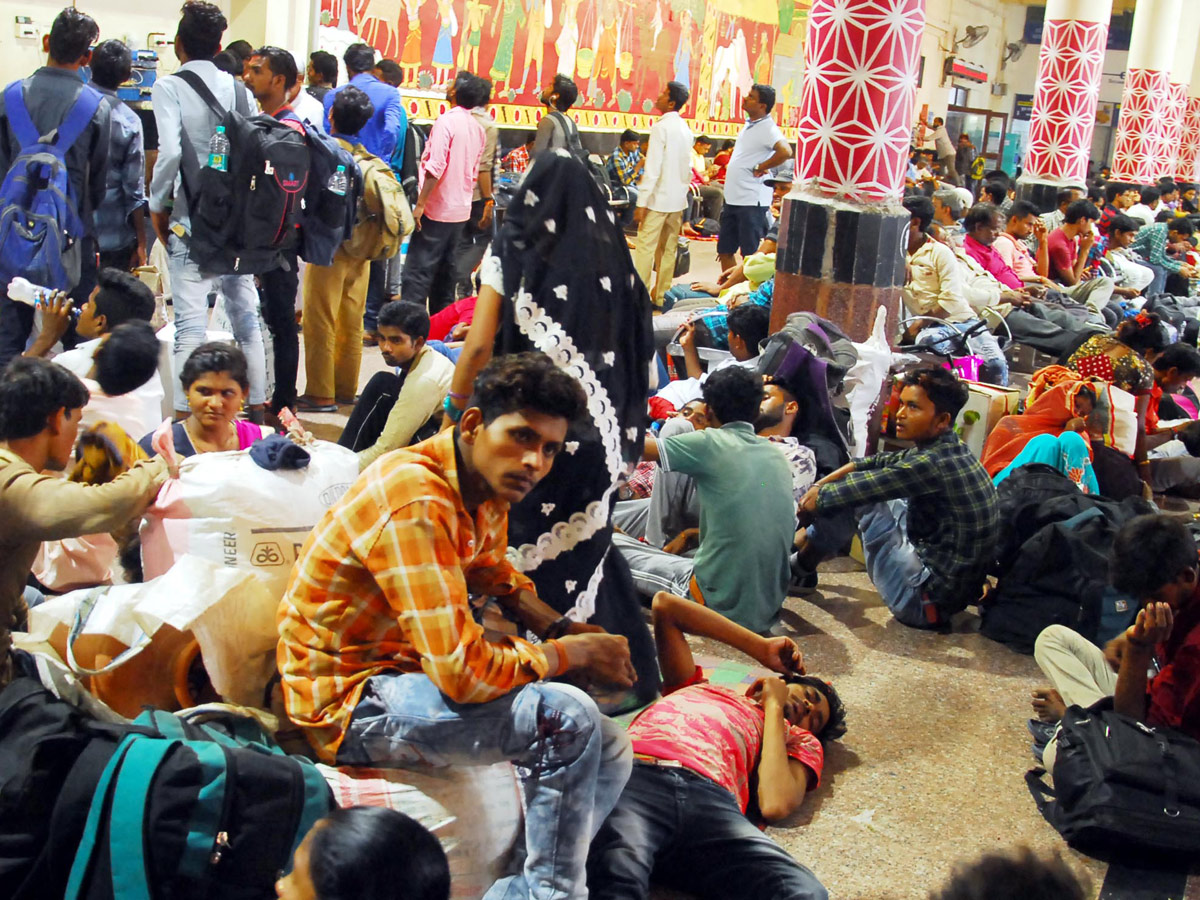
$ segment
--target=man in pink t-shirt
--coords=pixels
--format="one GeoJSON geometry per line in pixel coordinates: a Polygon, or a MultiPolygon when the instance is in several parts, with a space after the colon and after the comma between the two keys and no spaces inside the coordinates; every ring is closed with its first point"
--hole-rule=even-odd
{"type": "Polygon", "coordinates": [[[641,712],[628,728],[635,755],[633,771],[617,805],[593,841],[588,863],[588,892],[593,900],[648,896],[651,880],[704,898],[775,897],[827,900],[827,893],[814,874],[762,833],[747,815],[751,807],[769,824],[790,816],[820,780],[824,760],[822,742],[845,734],[845,709],[831,685],[804,673],[802,654],[789,637],[765,638],[688,599],[659,592],[653,602],[654,627],[665,696],[641,712]],[[689,633],[727,643],[784,676],[762,678],[750,687],[708,684],[695,663],[685,635],[689,633]]]}
{"type": "Polygon", "coordinates": [[[471,76],[456,79],[453,100],[455,106],[435,121],[419,164],[420,192],[413,212],[417,228],[410,239],[402,277],[401,300],[427,306],[431,316],[455,301],[455,250],[470,214],[475,184],[486,141],[484,130],[470,111],[485,104],[489,88],[482,78],[471,76]]]}

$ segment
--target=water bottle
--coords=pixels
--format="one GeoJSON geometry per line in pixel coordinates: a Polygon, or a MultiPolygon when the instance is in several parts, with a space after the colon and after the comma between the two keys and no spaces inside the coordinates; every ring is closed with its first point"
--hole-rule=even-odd
{"type": "Polygon", "coordinates": [[[40,302],[54,293],[53,289],[32,283],[23,277],[13,277],[8,285],[7,290],[9,298],[15,301],[24,303],[32,307],[38,306],[40,302]]]}
{"type": "Polygon", "coordinates": [[[228,172],[228,157],[230,145],[223,126],[217,126],[209,145],[208,167],[224,172],[228,172]]]}
{"type": "Polygon", "coordinates": [[[349,181],[345,166],[338,165],[336,172],[331,175],[327,185],[328,190],[336,195],[344,197],[348,191],[349,185],[349,181]]]}

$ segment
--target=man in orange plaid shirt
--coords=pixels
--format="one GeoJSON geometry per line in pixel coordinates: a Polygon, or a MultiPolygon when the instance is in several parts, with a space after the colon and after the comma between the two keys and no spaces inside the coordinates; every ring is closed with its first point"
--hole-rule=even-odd
{"type": "Polygon", "coordinates": [[[524,872],[497,881],[487,898],[572,898],[586,895],[584,870],[589,843],[619,797],[632,766],[629,739],[581,689],[543,680],[576,671],[601,683],[629,687],[635,678],[626,639],[566,619],[537,598],[532,582],[506,562],[508,504],[521,501],[547,473],[564,444],[569,422],[584,412],[586,401],[581,385],[540,352],[497,358],[483,370],[456,427],[420,444],[381,456],[323,517],[303,546],[279,611],[280,642],[277,657],[288,716],[305,730],[323,762],[351,765],[478,765],[513,760],[522,778],[526,815],[524,872]],[[536,645],[515,636],[489,640],[474,616],[469,597],[492,597],[544,641],[536,645]]]}

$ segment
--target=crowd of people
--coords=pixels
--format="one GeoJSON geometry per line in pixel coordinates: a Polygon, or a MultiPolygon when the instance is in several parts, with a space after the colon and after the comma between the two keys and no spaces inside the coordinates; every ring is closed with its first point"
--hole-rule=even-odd
{"type": "MultiPolygon", "coordinates": [[[[0,301],[0,689],[38,672],[31,655],[12,646],[32,610],[59,592],[37,562],[54,542],[112,537],[118,578],[138,581],[136,527],[165,484],[188,477],[187,457],[245,451],[265,469],[312,439],[293,415],[350,410],[338,443],[357,454],[357,475],[302,538],[277,610],[278,711],[304,734],[309,757],[333,767],[464,767],[511,761],[519,771],[524,836],[489,897],[647,898],[653,881],[703,897],[826,898],[820,879],[758,827],[787,820],[822,783],[826,746],[846,734],[848,713],[835,685],[808,671],[801,646],[777,627],[787,596],[816,588],[819,565],[857,545],[884,605],[903,626],[944,634],[967,606],[985,607],[1003,536],[1002,495],[1024,469],[1061,476],[1060,493],[1118,498],[1200,494],[1195,281],[1199,268],[1186,189],[1102,185],[1103,209],[1075,191],[1044,217],[995,171],[972,194],[973,149],[934,120],[939,181],[917,152],[909,175],[905,342],[938,358],[898,372],[888,418],[893,448],[853,459],[825,358],[770,328],[779,222],[793,150],[772,116],[775,90],[757,83],[743,96],[744,128],[708,162],[713,143],[687,126],[688,86],[664,83],[648,138],[626,131],[606,165],[594,165],[569,114],[579,89],[565,74],[548,79],[537,133],[505,155],[489,111],[492,83],[465,70],[447,84],[448,109],[417,142],[398,93],[401,66],[356,43],[338,60],[313,52],[303,82],[294,56],[278,47],[222,46],[227,20],[213,3],[188,0],[174,42],[182,67],[154,84],[157,154],[147,180],[140,123],[113,93],[129,74],[130,52],[74,7],[60,13],[47,40],[48,64],[6,92],[0,114],[0,162],[7,171],[25,152],[24,130],[67,133],[66,168],[82,223],[73,278],[30,303],[0,301]],[[248,121],[339,159],[329,191],[363,195],[355,225],[319,264],[300,221],[257,272],[215,267],[206,255],[212,186],[225,171],[218,139],[248,121]],[[978,457],[957,432],[973,388],[942,361],[976,356],[982,382],[1009,384],[1004,340],[1059,357],[1033,375],[1024,410],[1000,419],[978,457]],[[766,669],[748,689],[708,681],[688,636],[720,642],[766,669]],[[680,236],[717,236],[718,282],[674,285],[680,236]],[[156,334],[162,298],[134,274],[158,244],[165,253],[172,328],[156,334]],[[212,296],[223,301],[233,340],[209,335],[212,296]],[[365,346],[376,346],[386,366],[359,389],[365,346]],[[300,392],[298,308],[303,329],[305,386],[300,392]],[[495,209],[502,179],[511,182],[506,209],[495,209]],[[273,341],[269,368],[259,318],[273,341]],[[611,716],[640,710],[626,727],[611,716]]],[[[1200,737],[1200,564],[1191,532],[1166,513],[1128,520],[1111,543],[1113,586],[1134,604],[1107,646],[1058,624],[1041,632],[1034,655],[1051,684],[1033,695],[1038,756],[1053,773],[1059,719],[1111,696],[1119,714],[1200,737]]],[[[353,806],[322,817],[298,846],[276,889],[281,898],[385,897],[447,898],[451,872],[436,838],[401,813],[353,806]]],[[[939,896],[960,897],[997,867],[1074,896],[1080,889],[1062,863],[1024,854],[960,871],[939,896]]]]}

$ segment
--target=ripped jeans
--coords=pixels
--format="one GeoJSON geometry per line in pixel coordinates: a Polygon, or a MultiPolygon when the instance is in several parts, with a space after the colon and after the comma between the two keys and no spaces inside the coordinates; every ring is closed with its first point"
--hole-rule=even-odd
{"type": "Polygon", "coordinates": [[[525,856],[522,874],[500,878],[485,895],[485,900],[573,900],[587,897],[585,866],[590,842],[617,802],[632,768],[632,751],[624,729],[600,713],[594,701],[584,692],[566,684],[534,682],[486,703],[456,703],[445,696],[424,673],[376,675],[368,680],[338,753],[338,765],[419,766],[482,765],[509,759],[518,767],[525,810],[525,856]]]}

